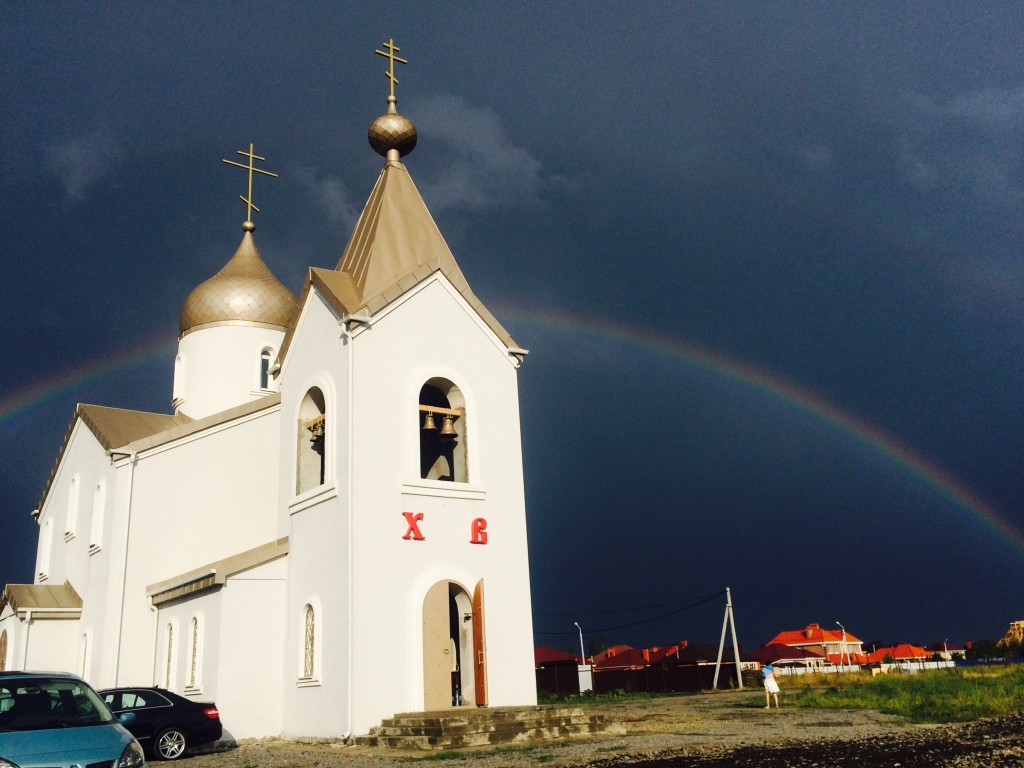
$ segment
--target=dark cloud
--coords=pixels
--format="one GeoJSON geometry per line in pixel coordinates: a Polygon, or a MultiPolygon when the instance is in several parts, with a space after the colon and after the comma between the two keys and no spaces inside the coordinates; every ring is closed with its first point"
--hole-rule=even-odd
{"type": "MultiPolygon", "coordinates": [[[[29,518],[76,401],[166,411],[170,394],[170,357],[49,395],[48,383],[79,365],[98,364],[136,345],[173,344],[181,301],[231,256],[241,236],[241,180],[220,161],[251,141],[281,178],[257,186],[259,251],[278,276],[297,291],[309,265],[333,267],[380,168],[364,131],[385,108],[386,84],[374,47],[393,36],[411,62],[400,74],[399,108],[418,125],[419,145],[407,164],[474,290],[531,353],[520,373],[536,628],[554,645],[574,642],[576,619],[587,629],[642,621],[730,585],[742,641],[753,646],[782,629],[839,619],[857,635],[929,642],[997,635],[1020,614],[1015,596],[1024,574],[1024,476],[1018,468],[1024,449],[1024,306],[1022,129],[1024,125],[1023,19],[1016,4],[570,3],[500,6],[447,2],[427,5],[392,4],[8,5],[0,12],[0,81],[8,107],[0,117],[3,319],[11,334],[3,408],[19,393],[35,404],[27,411],[4,410],[0,433],[14,460],[0,468],[2,581],[31,580],[35,529],[29,518]],[[765,380],[787,381],[893,439],[983,502],[972,508],[874,444],[773,394],[765,380]],[[660,349],[608,335],[616,325],[711,350],[751,372],[745,384],[660,349]],[[983,521],[990,508],[1018,530],[1016,543],[983,521]]],[[[715,603],[614,632],[623,641],[716,640],[724,605],[715,603]]]]}

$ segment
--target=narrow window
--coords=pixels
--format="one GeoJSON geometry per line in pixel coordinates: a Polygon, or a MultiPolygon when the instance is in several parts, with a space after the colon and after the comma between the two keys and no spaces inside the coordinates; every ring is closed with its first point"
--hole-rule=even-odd
{"type": "Polygon", "coordinates": [[[466,442],[466,415],[465,402],[461,392],[452,382],[442,379],[430,379],[420,390],[416,417],[420,438],[420,476],[425,479],[458,482],[468,482],[466,442]]]}
{"type": "Polygon", "coordinates": [[[302,678],[313,678],[315,673],[315,659],[316,631],[315,612],[313,606],[307,603],[304,608],[304,636],[303,667],[302,678]]]}
{"type": "Polygon", "coordinates": [[[101,548],[104,522],[105,498],[105,483],[101,481],[94,487],[89,550],[90,553],[98,552],[101,548]]]}
{"type": "Polygon", "coordinates": [[[323,484],[326,476],[326,432],[327,422],[325,410],[325,399],[320,389],[314,387],[307,392],[301,404],[297,429],[297,472],[296,493],[302,493],[323,484]]]}
{"type": "Polygon", "coordinates": [[[166,659],[165,668],[164,687],[171,690],[173,651],[173,625],[169,622],[166,627],[166,635],[165,639],[166,651],[166,659]]]}
{"type": "Polygon", "coordinates": [[[191,633],[191,642],[190,663],[188,687],[195,688],[198,684],[198,679],[197,668],[199,664],[199,622],[198,617],[192,617],[190,625],[191,633]]]}
{"type": "Polygon", "coordinates": [[[65,539],[69,540],[75,536],[77,525],[79,502],[79,475],[75,474],[69,483],[67,503],[67,509],[65,529],[65,539]]]}
{"type": "Polygon", "coordinates": [[[272,349],[268,347],[262,350],[260,354],[259,365],[259,388],[262,390],[271,390],[271,380],[270,369],[272,364],[274,353],[272,349]]]}

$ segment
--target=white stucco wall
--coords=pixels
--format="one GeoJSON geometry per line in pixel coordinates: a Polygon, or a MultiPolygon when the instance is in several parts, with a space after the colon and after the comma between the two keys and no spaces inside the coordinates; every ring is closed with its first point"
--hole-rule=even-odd
{"type": "Polygon", "coordinates": [[[287,558],[283,557],[230,577],[219,595],[221,600],[218,654],[215,659],[217,675],[209,681],[208,695],[213,697],[219,708],[226,738],[241,739],[280,735],[281,731],[282,695],[280,675],[275,674],[277,664],[286,663],[283,652],[287,565],[287,558]]]}
{"type": "Polygon", "coordinates": [[[132,480],[130,534],[126,571],[125,602],[121,622],[122,634],[132,642],[122,642],[116,684],[140,684],[151,679],[157,632],[155,615],[146,596],[146,587],[276,539],[279,407],[273,407],[138,455],[132,480]]]}
{"type": "Polygon", "coordinates": [[[281,375],[281,417],[280,490],[278,536],[289,536],[287,609],[284,614],[284,664],[281,670],[283,735],[287,736],[338,737],[346,733],[348,718],[349,613],[348,496],[348,348],[336,318],[313,291],[301,315],[281,375]],[[323,486],[296,496],[296,443],[299,430],[299,411],[302,400],[311,387],[318,387],[324,395],[326,410],[325,433],[326,478],[323,486]],[[304,607],[309,602],[317,611],[317,639],[316,670],[312,679],[302,679],[304,607]]]}
{"type": "Polygon", "coordinates": [[[252,325],[225,324],[201,328],[185,335],[179,342],[177,367],[180,391],[172,393],[175,410],[196,419],[257,399],[276,390],[276,382],[270,381],[266,389],[260,390],[260,352],[268,347],[274,351],[271,360],[275,358],[285,333],[276,327],[252,325]]]}

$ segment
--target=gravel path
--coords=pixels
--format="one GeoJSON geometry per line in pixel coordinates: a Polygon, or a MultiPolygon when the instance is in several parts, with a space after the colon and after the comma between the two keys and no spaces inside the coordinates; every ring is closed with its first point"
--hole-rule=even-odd
{"type": "Polygon", "coordinates": [[[950,726],[916,725],[877,712],[787,709],[765,711],[762,693],[742,691],[613,702],[593,708],[626,726],[625,736],[587,737],[441,753],[408,752],[347,746],[337,743],[307,744],[270,740],[247,743],[230,750],[191,757],[181,762],[183,768],[396,768],[423,762],[439,768],[519,768],[540,764],[556,768],[568,766],[649,768],[734,767],[814,766],[871,768],[875,766],[981,768],[1024,765],[1024,714],[950,726]]]}

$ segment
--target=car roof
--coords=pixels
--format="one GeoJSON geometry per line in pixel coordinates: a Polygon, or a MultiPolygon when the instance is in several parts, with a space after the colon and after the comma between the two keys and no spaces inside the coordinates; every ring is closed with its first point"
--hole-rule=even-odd
{"type": "Polygon", "coordinates": [[[0,671],[0,679],[15,679],[47,677],[73,680],[85,682],[78,676],[70,673],[60,672],[36,671],[0,671]]]}

